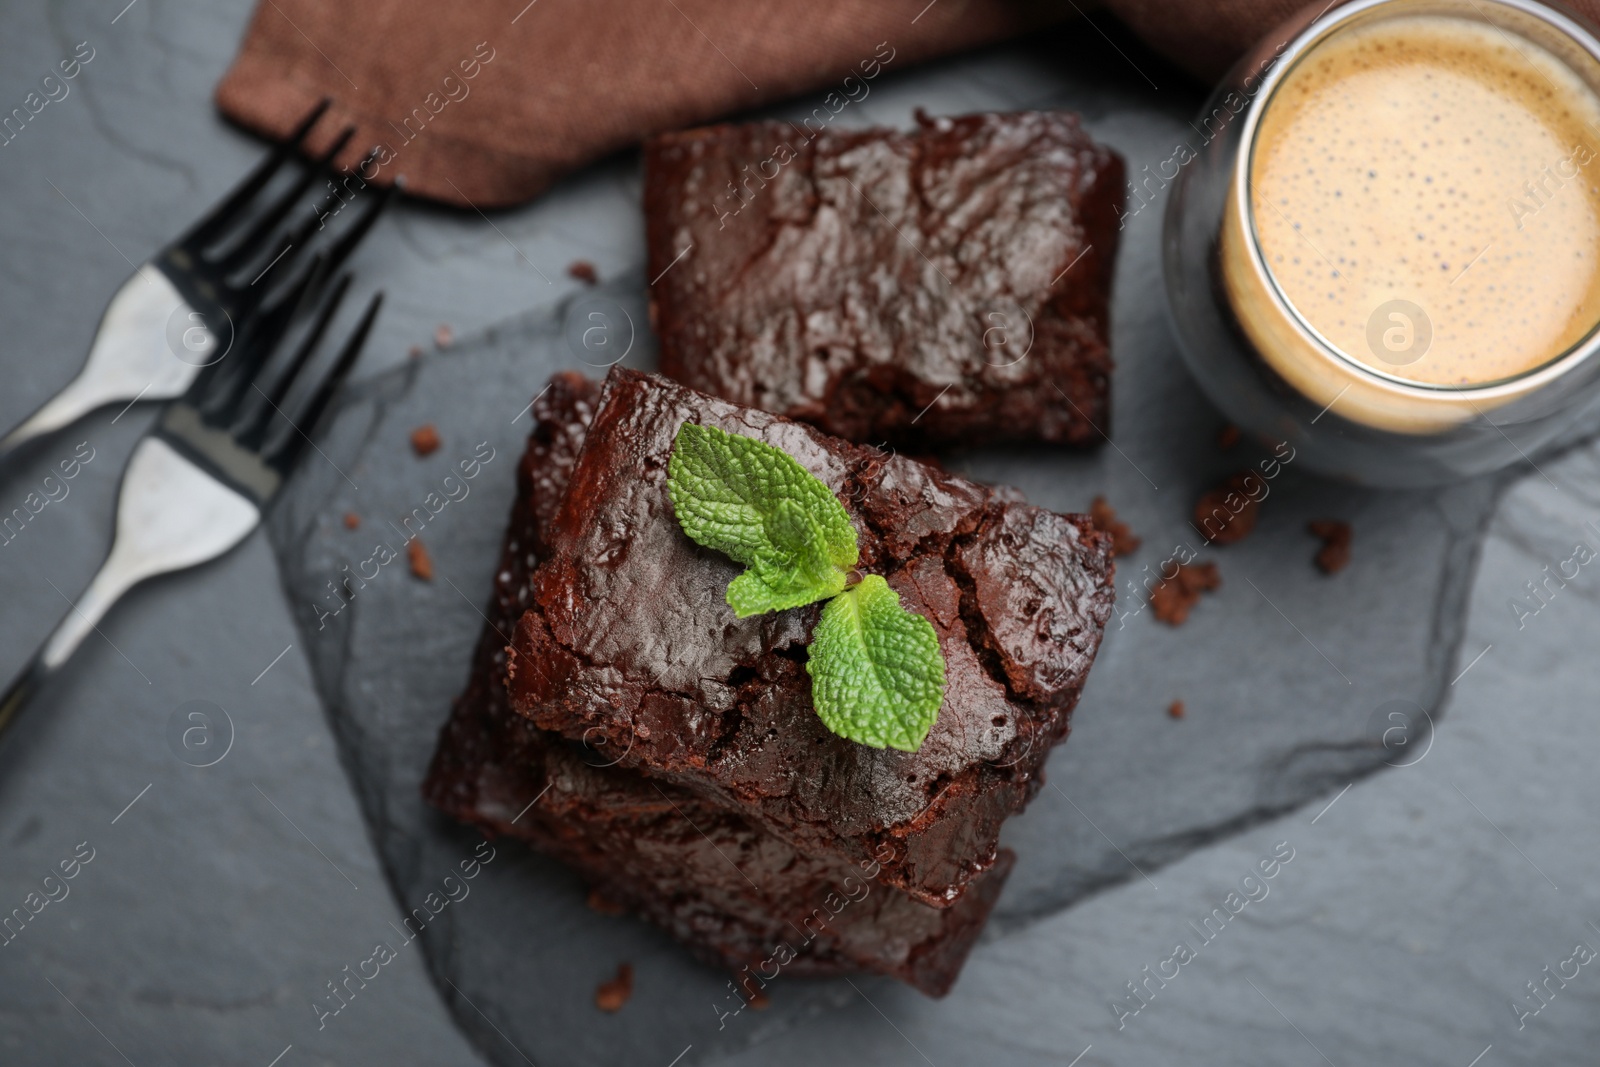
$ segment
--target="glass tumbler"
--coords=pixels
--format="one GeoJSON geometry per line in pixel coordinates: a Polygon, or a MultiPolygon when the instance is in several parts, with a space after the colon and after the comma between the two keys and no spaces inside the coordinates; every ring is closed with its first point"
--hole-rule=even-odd
{"type": "MultiPolygon", "coordinates": [[[[1352,0],[1325,8],[1316,3],[1269,35],[1237,63],[1192,124],[1194,133],[1163,162],[1135,180],[1131,196],[1142,199],[1171,183],[1163,231],[1163,268],[1170,312],[1183,359],[1205,393],[1231,420],[1260,439],[1292,444],[1296,463],[1356,484],[1401,487],[1439,484],[1501,469],[1600,423],[1600,335],[1593,322],[1577,322],[1577,339],[1530,368],[1494,380],[1444,383],[1419,380],[1407,370],[1449,312],[1395,296],[1348,309],[1352,321],[1366,319],[1365,336],[1342,348],[1297,308],[1261,242],[1252,184],[1263,121],[1272,112],[1286,78],[1322,46],[1352,32],[1385,33],[1387,19],[1439,15],[1485,24],[1520,53],[1542,49],[1600,97],[1600,41],[1585,21],[1565,9],[1532,0],[1352,0]]],[[[1600,158],[1589,172],[1567,161],[1579,181],[1600,182],[1600,158]]],[[[1529,173],[1560,161],[1527,160],[1529,173]]],[[[1595,130],[1589,154],[1600,155],[1600,130],[1595,130]]],[[[1498,226],[1517,222],[1514,208],[1498,226]]]]}

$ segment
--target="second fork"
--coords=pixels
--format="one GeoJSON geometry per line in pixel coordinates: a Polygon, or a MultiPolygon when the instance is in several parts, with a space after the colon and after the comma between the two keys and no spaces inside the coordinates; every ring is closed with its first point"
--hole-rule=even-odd
{"type": "MultiPolygon", "coordinates": [[[[318,371],[307,371],[350,283],[348,274],[319,296],[314,276],[300,287],[293,308],[272,323],[273,334],[258,331],[232,356],[202,370],[181,400],[170,405],[155,427],[136,446],[122,478],[113,547],[86,592],[0,698],[0,731],[67,661],[122,595],[147,578],[191,567],[223,555],[254,530],[324,414],[337,387],[355,361],[381,305],[382,293],[375,295],[331,365],[318,371]],[[305,336],[290,357],[274,361],[273,353],[296,324],[306,324],[305,336]]],[[[324,261],[314,266],[319,274],[328,268],[324,261]]]]}

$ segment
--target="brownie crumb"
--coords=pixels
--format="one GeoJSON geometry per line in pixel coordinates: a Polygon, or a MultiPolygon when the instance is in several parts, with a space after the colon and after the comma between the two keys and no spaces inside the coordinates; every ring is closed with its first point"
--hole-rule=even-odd
{"type": "Polygon", "coordinates": [[[628,909],[606,896],[598,889],[591,888],[586,897],[586,904],[593,911],[601,915],[614,916],[624,914],[628,909]]]}
{"type": "Polygon", "coordinates": [[[1169,717],[1176,719],[1180,719],[1184,717],[1185,713],[1185,704],[1181,699],[1172,701],[1167,710],[1169,717]]]}
{"type": "Polygon", "coordinates": [[[734,977],[740,995],[749,1006],[756,1010],[764,1010],[771,1005],[770,997],[765,993],[763,987],[747,967],[743,972],[736,973],[734,977]]]}
{"type": "Polygon", "coordinates": [[[343,524],[347,530],[355,530],[359,528],[361,520],[357,514],[353,512],[346,512],[343,518],[343,524]]]}
{"type": "Polygon", "coordinates": [[[430,423],[419,427],[413,430],[410,436],[410,441],[413,449],[418,456],[426,456],[437,450],[441,443],[441,438],[435,426],[430,423]]]}
{"type": "Polygon", "coordinates": [[[1315,556],[1315,564],[1326,574],[1332,575],[1343,569],[1350,562],[1350,548],[1353,532],[1350,524],[1341,520],[1325,519],[1308,522],[1308,529],[1311,534],[1322,540],[1323,544],[1315,556]]]}
{"type": "Polygon", "coordinates": [[[634,981],[634,970],[630,963],[621,963],[615,977],[599,984],[595,993],[595,1004],[600,1010],[610,1013],[618,1012],[631,997],[634,981]]]}
{"type": "Polygon", "coordinates": [[[1241,431],[1236,425],[1226,424],[1217,436],[1217,445],[1219,449],[1224,451],[1231,450],[1239,441],[1241,437],[1241,431]]]}
{"type": "Polygon", "coordinates": [[[1215,544],[1230,544],[1240,541],[1252,532],[1258,520],[1261,499],[1265,497],[1265,480],[1254,471],[1245,471],[1232,476],[1224,483],[1201,496],[1194,509],[1194,524],[1203,537],[1215,544]]]}
{"type": "Polygon", "coordinates": [[[1111,535],[1113,542],[1113,555],[1117,557],[1127,556],[1137,550],[1142,543],[1141,539],[1133,534],[1127,524],[1118,520],[1116,511],[1100,496],[1096,496],[1092,502],[1090,511],[1092,522],[1096,529],[1111,535]]]}
{"type": "Polygon", "coordinates": [[[592,263],[584,260],[578,260],[568,264],[567,273],[573,278],[591,286],[598,284],[599,280],[596,269],[592,263]]]}
{"type": "Polygon", "coordinates": [[[437,347],[442,349],[450,346],[453,341],[453,332],[451,327],[447,324],[439,324],[436,328],[434,335],[434,340],[437,347]]]}
{"type": "Polygon", "coordinates": [[[433,566],[432,561],[424,545],[419,539],[414,538],[408,542],[407,551],[410,568],[414,576],[425,581],[431,581],[433,577],[433,566]]]}
{"type": "Polygon", "coordinates": [[[412,345],[408,350],[408,357],[412,359],[420,359],[423,355],[423,350],[421,346],[417,345],[412,345]]]}
{"type": "Polygon", "coordinates": [[[1173,577],[1162,582],[1150,595],[1150,603],[1156,617],[1160,620],[1174,626],[1183,624],[1202,593],[1219,588],[1221,581],[1216,563],[1208,563],[1179,564],[1173,577]]]}

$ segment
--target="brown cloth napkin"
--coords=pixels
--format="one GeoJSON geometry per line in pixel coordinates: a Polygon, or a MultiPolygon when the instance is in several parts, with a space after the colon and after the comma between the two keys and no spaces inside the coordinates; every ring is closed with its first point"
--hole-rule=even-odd
{"type": "MultiPolygon", "coordinates": [[[[816,128],[871,93],[875,77],[929,58],[993,42],[1081,13],[1093,0],[518,0],[437,3],[414,0],[260,0],[239,55],[217,90],[218,105],[231,119],[271,137],[282,137],[321,98],[334,101],[311,147],[324,148],[345,124],[358,130],[339,162],[348,165],[379,145],[378,170],[367,178],[386,184],[403,175],[408,192],[467,207],[505,206],[529,199],[575,168],[660,131],[712,121],[764,103],[793,97],[813,105],[816,128]]],[[[1103,5],[1164,54],[1208,81],[1301,4],[1300,0],[1104,0],[1103,5]]],[[[1600,0],[1579,0],[1586,14],[1600,7],[1600,0]]]]}
{"type": "Polygon", "coordinates": [[[260,0],[238,57],[216,91],[220,108],[232,119],[263,134],[281,138],[321,98],[334,101],[310,148],[320,151],[347,124],[358,130],[339,162],[352,164],[371,147],[382,146],[376,180],[384,184],[403,174],[407,192],[460,205],[490,207],[526,201],[575,168],[664,130],[703,123],[764,103],[810,93],[821,123],[871,93],[874,78],[932,57],[1004,39],[1072,12],[1070,6],[1042,0],[755,0],[482,0],[446,3],[406,0],[260,0]]]}

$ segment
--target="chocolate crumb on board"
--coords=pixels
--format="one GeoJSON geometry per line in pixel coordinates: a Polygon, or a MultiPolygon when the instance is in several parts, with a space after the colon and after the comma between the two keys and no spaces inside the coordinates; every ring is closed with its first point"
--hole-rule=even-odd
{"type": "Polygon", "coordinates": [[[412,359],[418,359],[422,357],[423,353],[423,349],[418,345],[412,345],[408,350],[408,357],[412,359]]]}
{"type": "Polygon", "coordinates": [[[356,530],[360,525],[360,517],[354,511],[346,512],[343,518],[343,524],[347,530],[356,530]]]}
{"type": "Polygon", "coordinates": [[[440,447],[441,439],[436,427],[432,423],[423,425],[413,430],[410,436],[410,441],[413,449],[418,456],[425,456],[430,454],[440,447]]]}
{"type": "Polygon", "coordinates": [[[1325,519],[1309,521],[1308,527],[1310,533],[1324,542],[1315,557],[1315,564],[1326,574],[1332,575],[1343,569],[1350,562],[1350,549],[1353,532],[1350,524],[1341,520],[1325,519]]]}
{"type": "Polygon", "coordinates": [[[634,969],[630,963],[621,963],[614,978],[601,983],[597,988],[595,994],[595,1006],[604,1012],[613,1013],[620,1010],[631,997],[634,981],[634,969]]]}
{"type": "Polygon", "coordinates": [[[1127,556],[1137,550],[1142,543],[1141,539],[1132,533],[1127,523],[1118,520],[1116,511],[1100,496],[1096,496],[1091,504],[1090,513],[1093,524],[1096,529],[1111,535],[1113,542],[1113,555],[1117,557],[1127,556]]]}
{"type": "Polygon", "coordinates": [[[453,332],[451,327],[447,324],[439,324],[436,328],[434,335],[434,340],[437,347],[442,348],[447,348],[453,343],[453,332]]]}
{"type": "Polygon", "coordinates": [[[625,906],[612,900],[597,888],[591,888],[586,897],[586,904],[590,909],[598,914],[612,916],[624,914],[627,910],[625,906]]]}
{"type": "Polygon", "coordinates": [[[576,260],[568,265],[567,270],[568,275],[591,286],[598,284],[599,279],[596,269],[592,263],[584,260],[576,260]]]}
{"type": "Polygon", "coordinates": [[[1202,593],[1218,588],[1222,582],[1216,563],[1208,563],[1179,564],[1173,577],[1162,582],[1150,595],[1150,604],[1156,617],[1160,620],[1174,626],[1183,624],[1202,593]]]}
{"type": "Polygon", "coordinates": [[[770,1006],[771,1000],[764,991],[763,987],[748,970],[735,976],[735,980],[738,984],[740,994],[750,1007],[758,1011],[764,1010],[770,1006]]]}
{"type": "Polygon", "coordinates": [[[1265,497],[1265,480],[1254,471],[1244,471],[1234,475],[1221,485],[1203,494],[1195,506],[1194,524],[1203,537],[1214,544],[1231,544],[1241,540],[1254,530],[1258,518],[1261,500],[1265,497]]]}
{"type": "Polygon", "coordinates": [[[1217,436],[1217,445],[1220,450],[1226,451],[1231,449],[1237,444],[1241,437],[1241,431],[1236,425],[1226,424],[1217,436]]]}
{"type": "Polygon", "coordinates": [[[1183,718],[1185,714],[1185,703],[1181,700],[1173,700],[1166,711],[1170,718],[1177,719],[1183,718]]]}
{"type": "Polygon", "coordinates": [[[433,564],[427,551],[420,539],[414,538],[407,543],[407,551],[410,568],[414,576],[425,581],[431,581],[433,577],[433,564]]]}

